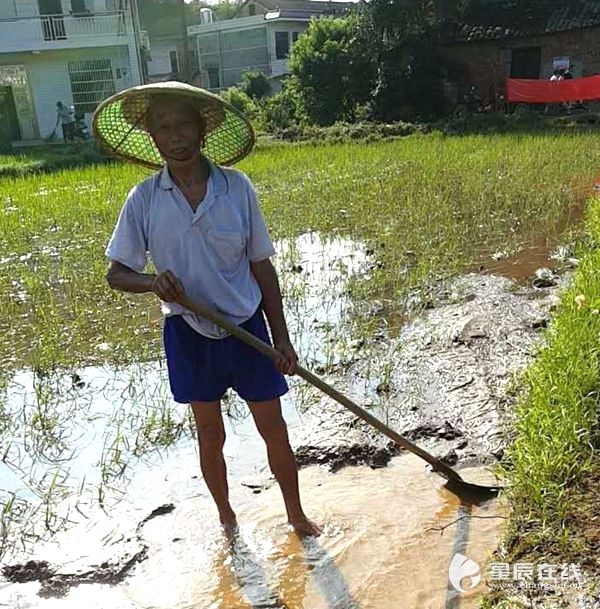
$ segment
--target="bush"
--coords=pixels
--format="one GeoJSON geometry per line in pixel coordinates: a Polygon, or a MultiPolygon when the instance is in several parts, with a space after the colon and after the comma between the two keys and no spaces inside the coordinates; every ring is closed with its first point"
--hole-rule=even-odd
{"type": "Polygon", "coordinates": [[[299,108],[312,124],[329,125],[341,120],[352,121],[356,120],[356,111],[358,106],[369,101],[376,75],[376,62],[360,35],[363,28],[363,23],[358,15],[353,14],[345,18],[334,18],[312,19],[308,29],[293,46],[289,61],[292,82],[296,88],[299,108]]]}
{"type": "Polygon", "coordinates": [[[230,88],[220,93],[221,97],[246,116],[249,120],[253,120],[257,117],[258,111],[257,105],[255,103],[240,87],[231,87],[230,88]]]}
{"type": "Polygon", "coordinates": [[[292,91],[284,85],[284,88],[279,93],[264,100],[261,105],[261,122],[264,129],[271,133],[277,134],[283,130],[290,129],[299,122],[297,103],[296,99],[292,91]]]}
{"type": "Polygon", "coordinates": [[[280,138],[288,141],[329,142],[333,143],[357,140],[371,141],[389,138],[402,137],[418,133],[425,133],[430,130],[429,126],[398,121],[394,123],[379,123],[365,122],[353,123],[339,122],[327,127],[293,125],[279,133],[280,138]]]}
{"type": "Polygon", "coordinates": [[[258,71],[247,71],[242,76],[242,83],[241,87],[244,93],[254,100],[259,100],[268,96],[271,92],[271,85],[269,77],[262,72],[258,71]]]}

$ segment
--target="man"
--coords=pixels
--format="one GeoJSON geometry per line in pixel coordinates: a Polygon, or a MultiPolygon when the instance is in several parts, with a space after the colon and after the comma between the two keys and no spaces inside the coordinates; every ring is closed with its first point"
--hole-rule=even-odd
{"type": "Polygon", "coordinates": [[[248,153],[254,140],[251,126],[237,111],[213,94],[179,83],[164,83],[133,88],[104,102],[93,117],[96,136],[112,148],[123,157],[149,165],[153,152],[139,143],[146,136],[167,164],[156,174],[135,186],[128,196],[107,249],[110,265],[106,280],[112,288],[130,292],[153,292],[161,299],[165,316],[164,341],[170,385],[176,402],[190,403],[197,426],[202,474],[217,507],[223,528],[227,534],[236,528],[236,515],[230,503],[223,450],[225,435],[221,411],[221,398],[230,386],[247,402],[257,427],[266,444],[269,464],[282,492],[289,522],[299,534],[318,535],[322,529],[306,517],[300,502],[296,462],[290,446],[279,399],[288,389],[282,373],[293,374],[298,360],[288,335],[277,276],[270,259],[274,252],[252,184],[242,172],[221,166],[203,153],[204,147],[230,163],[248,153]],[[218,310],[240,326],[269,342],[263,311],[269,324],[275,348],[282,354],[276,364],[203,318],[188,311],[180,303],[184,294],[218,310]],[[149,253],[157,273],[143,273],[149,253]],[[125,125],[115,125],[121,116],[125,125]]]}
{"type": "Polygon", "coordinates": [[[64,105],[61,101],[57,101],[57,118],[55,126],[55,131],[60,121],[62,125],[63,140],[68,141],[73,141],[75,132],[75,119],[70,108],[64,105]]]}

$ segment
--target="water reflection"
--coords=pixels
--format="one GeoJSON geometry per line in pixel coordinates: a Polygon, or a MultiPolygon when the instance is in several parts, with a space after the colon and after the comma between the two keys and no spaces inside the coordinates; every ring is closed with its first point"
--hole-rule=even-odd
{"type": "MultiPolygon", "coordinates": [[[[212,570],[216,581],[211,608],[260,609],[302,609],[305,605],[309,580],[315,584],[325,602],[324,609],[360,609],[341,570],[318,538],[302,538],[292,531],[285,534],[283,543],[272,550],[267,562],[256,555],[239,531],[214,556],[212,570]],[[273,565],[274,573],[269,572],[268,565],[273,565]]],[[[206,607],[202,603],[194,608],[206,607]]]]}

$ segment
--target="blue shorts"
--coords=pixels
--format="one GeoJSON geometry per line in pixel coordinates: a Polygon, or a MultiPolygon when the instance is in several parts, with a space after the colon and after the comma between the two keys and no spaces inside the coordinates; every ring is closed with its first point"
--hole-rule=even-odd
{"type": "MultiPolygon", "coordinates": [[[[221,400],[228,388],[232,387],[242,399],[249,401],[266,401],[280,396],[288,392],[288,385],[283,375],[279,372],[271,359],[231,335],[221,339],[213,339],[205,337],[190,327],[181,316],[176,315],[165,318],[163,335],[170,385],[175,401],[181,403],[189,403],[193,401],[209,402],[221,400]]],[[[271,345],[262,311],[260,307],[253,316],[240,326],[271,345]]]]}

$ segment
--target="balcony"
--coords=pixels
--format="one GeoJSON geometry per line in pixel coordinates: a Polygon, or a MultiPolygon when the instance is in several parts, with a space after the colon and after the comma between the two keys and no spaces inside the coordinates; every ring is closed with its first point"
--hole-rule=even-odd
{"type": "Polygon", "coordinates": [[[0,20],[0,53],[52,50],[125,44],[127,35],[132,24],[123,11],[101,13],[74,15],[45,15],[36,17],[0,20]]]}

